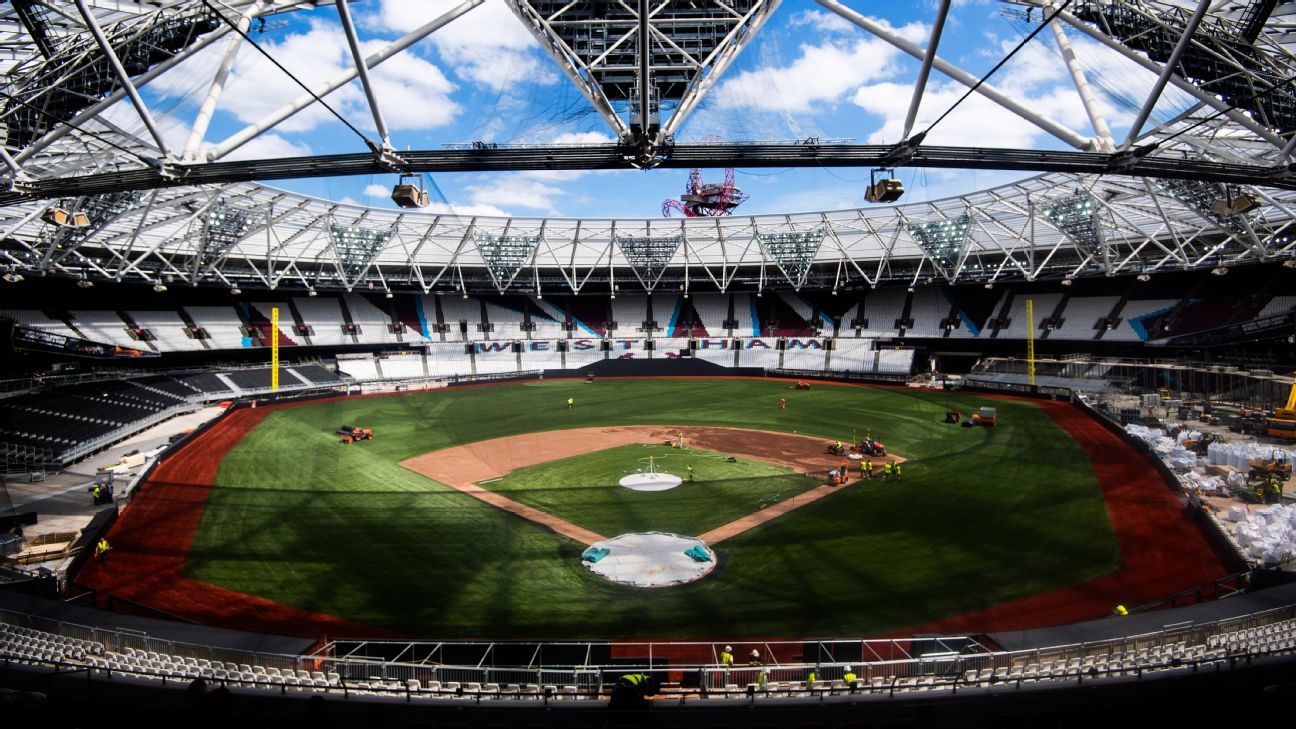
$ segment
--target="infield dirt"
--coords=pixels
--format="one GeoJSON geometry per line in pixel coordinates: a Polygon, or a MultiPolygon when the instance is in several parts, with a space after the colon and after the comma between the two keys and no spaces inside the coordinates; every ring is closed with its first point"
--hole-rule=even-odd
{"type": "MultiPolygon", "coordinates": [[[[692,426],[614,426],[539,432],[491,439],[431,452],[401,462],[402,466],[503,510],[508,511],[582,543],[591,544],[608,538],[548,513],[520,503],[477,484],[502,477],[517,469],[630,444],[670,443],[682,435],[687,446],[772,463],[812,475],[825,473],[839,465],[841,458],[823,453],[827,441],[821,438],[759,430],[692,426]]],[[[716,544],[842,489],[822,485],[698,536],[709,544],[716,544]]],[[[903,462],[903,458],[893,456],[871,459],[876,462],[903,462]]]]}

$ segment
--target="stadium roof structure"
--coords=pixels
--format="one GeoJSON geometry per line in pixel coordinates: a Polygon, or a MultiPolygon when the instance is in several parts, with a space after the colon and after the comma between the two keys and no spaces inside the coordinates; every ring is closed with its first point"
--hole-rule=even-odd
{"type": "Polygon", "coordinates": [[[721,291],[783,285],[841,288],[895,281],[985,282],[1205,268],[1295,256],[1296,63],[1289,49],[1288,3],[1126,0],[1010,3],[1037,33],[1050,33],[1093,127],[1083,133],[1039,113],[938,55],[949,2],[937,3],[926,48],[834,0],[817,0],[821,6],[921,62],[904,132],[890,145],[856,145],[845,139],[685,145],[673,139],[693,108],[778,4],[777,0],[626,2],[609,15],[595,2],[507,1],[618,138],[614,144],[561,146],[451,145],[435,150],[395,152],[367,71],[476,8],[483,0],[468,0],[363,59],[346,2],[273,0],[182,0],[145,4],[97,0],[16,0],[0,11],[0,129],[5,190],[0,192],[0,264],[10,272],[252,288],[456,290],[544,293],[671,288],[721,291]],[[365,208],[275,189],[273,180],[398,172],[729,167],[912,166],[1042,172],[1013,184],[936,201],[859,209],[683,220],[503,218],[365,208]],[[315,6],[335,6],[356,64],[223,140],[206,140],[228,65],[217,67],[184,149],[168,147],[138,89],[201,50],[223,40],[231,59],[256,18],[315,6]],[[1049,133],[1047,144],[1033,150],[926,146],[913,121],[932,69],[955,80],[1049,133]],[[229,162],[226,156],[337,89],[356,80],[363,86],[377,133],[355,153],[229,162]],[[1140,101],[1128,138],[1116,140],[1066,39],[1080,33],[1158,75],[1153,92],[1140,101]],[[1148,124],[1164,89],[1174,87],[1193,103],[1169,121],[1148,124]],[[129,98],[144,128],[132,134],[100,113],[129,98]]]}

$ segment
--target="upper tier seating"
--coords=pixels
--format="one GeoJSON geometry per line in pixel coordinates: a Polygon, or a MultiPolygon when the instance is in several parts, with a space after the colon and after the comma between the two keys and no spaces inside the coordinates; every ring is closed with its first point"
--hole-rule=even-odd
{"type": "Polygon", "coordinates": [[[78,334],[61,321],[50,317],[38,310],[22,309],[0,309],[0,318],[7,318],[12,320],[17,324],[42,331],[69,337],[78,337],[78,334]]]}
{"type": "Polygon", "coordinates": [[[862,332],[863,337],[894,337],[899,333],[895,324],[902,314],[907,294],[904,288],[889,287],[875,290],[868,293],[863,303],[861,318],[868,320],[868,325],[862,332]]]}
{"type": "Polygon", "coordinates": [[[301,317],[303,324],[311,329],[309,337],[311,344],[319,346],[332,346],[352,343],[354,339],[343,331],[344,321],[339,300],[332,297],[294,297],[293,303],[301,317]]]}

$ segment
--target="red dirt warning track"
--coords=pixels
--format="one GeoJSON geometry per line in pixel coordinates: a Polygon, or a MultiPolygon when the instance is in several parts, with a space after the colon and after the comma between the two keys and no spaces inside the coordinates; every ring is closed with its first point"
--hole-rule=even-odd
{"type": "Polygon", "coordinates": [[[209,625],[287,635],[369,637],[396,637],[395,633],[247,595],[183,577],[185,563],[206,504],[208,493],[222,458],[275,407],[262,407],[232,412],[157,467],[147,482],[138,486],[136,495],[107,535],[113,549],[107,562],[88,562],[76,578],[80,584],[95,589],[101,602],[110,594],[209,625]]]}
{"type": "Polygon", "coordinates": [[[1214,550],[1199,526],[1186,518],[1180,496],[1169,488],[1156,470],[1151,456],[1138,453],[1117,435],[1073,405],[1058,402],[1034,401],[1089,454],[1124,561],[1123,570],[1101,578],[894,632],[895,636],[932,632],[993,633],[1064,624],[1102,617],[1119,604],[1131,607],[1197,587],[1210,588],[1215,580],[1233,573],[1228,557],[1214,550]]]}

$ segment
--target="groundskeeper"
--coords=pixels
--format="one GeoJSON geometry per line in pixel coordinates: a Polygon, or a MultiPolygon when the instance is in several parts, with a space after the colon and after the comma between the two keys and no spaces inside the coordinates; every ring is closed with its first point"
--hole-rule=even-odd
{"type": "Polygon", "coordinates": [[[622,675],[613,686],[609,707],[613,709],[628,709],[642,707],[646,702],[648,697],[657,691],[659,683],[656,679],[646,674],[638,673],[622,675]]]}

